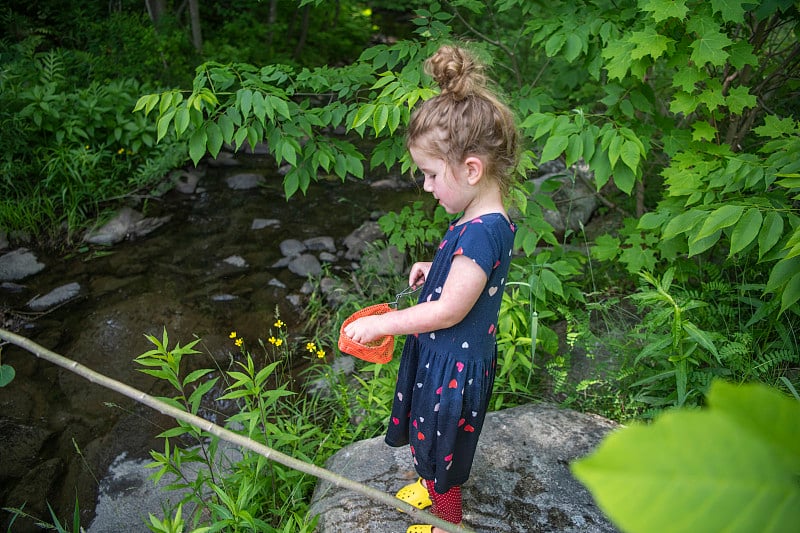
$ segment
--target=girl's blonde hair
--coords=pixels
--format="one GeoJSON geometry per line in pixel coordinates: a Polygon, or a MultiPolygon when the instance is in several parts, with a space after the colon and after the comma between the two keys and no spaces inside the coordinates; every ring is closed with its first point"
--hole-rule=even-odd
{"type": "Polygon", "coordinates": [[[461,163],[468,157],[477,155],[484,163],[484,175],[497,181],[503,193],[507,193],[511,185],[518,158],[519,136],[513,113],[488,86],[483,65],[469,51],[456,46],[444,45],[424,63],[425,72],[432,76],[441,89],[440,94],[422,103],[411,117],[406,137],[406,147],[417,147],[454,165],[461,163]]]}

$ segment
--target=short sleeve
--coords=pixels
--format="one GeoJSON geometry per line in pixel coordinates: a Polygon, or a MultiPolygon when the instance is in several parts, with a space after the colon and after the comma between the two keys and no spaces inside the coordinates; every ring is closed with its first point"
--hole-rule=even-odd
{"type": "Polygon", "coordinates": [[[486,223],[479,217],[464,224],[460,229],[456,248],[453,252],[453,256],[462,255],[471,259],[490,277],[493,270],[500,264],[502,245],[502,239],[497,230],[497,225],[486,223]]]}

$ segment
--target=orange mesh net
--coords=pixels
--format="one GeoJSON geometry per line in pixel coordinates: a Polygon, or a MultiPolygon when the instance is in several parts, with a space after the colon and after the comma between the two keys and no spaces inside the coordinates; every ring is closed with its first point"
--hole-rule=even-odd
{"type": "Polygon", "coordinates": [[[338,348],[342,352],[369,362],[383,364],[390,362],[392,359],[394,348],[394,336],[387,336],[367,344],[361,344],[348,337],[344,332],[344,328],[349,324],[357,319],[362,317],[387,313],[396,310],[387,303],[383,303],[366,307],[350,315],[341,325],[338,343],[338,348]]]}

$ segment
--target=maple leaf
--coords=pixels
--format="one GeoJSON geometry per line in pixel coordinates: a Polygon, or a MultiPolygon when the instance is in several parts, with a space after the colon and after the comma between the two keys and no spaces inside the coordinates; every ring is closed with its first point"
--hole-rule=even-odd
{"type": "Polygon", "coordinates": [[[677,114],[682,114],[686,115],[693,112],[697,107],[699,103],[698,97],[682,91],[678,91],[673,97],[672,101],[670,103],[670,112],[677,114]]]}
{"type": "Polygon", "coordinates": [[[690,45],[694,50],[691,57],[694,62],[701,65],[707,63],[717,66],[723,66],[730,55],[723,49],[733,43],[727,36],[721,33],[714,34],[708,34],[704,35],[690,45]]]}
{"type": "Polygon", "coordinates": [[[706,140],[710,141],[714,139],[716,135],[717,131],[712,125],[707,122],[703,121],[699,121],[692,124],[693,133],[692,137],[694,141],[701,140],[706,140]]]}
{"type": "Polygon", "coordinates": [[[749,94],[748,87],[734,87],[729,92],[726,98],[726,104],[730,112],[736,114],[741,114],[745,108],[754,108],[756,105],[756,96],[749,94]]]}
{"type": "Polygon", "coordinates": [[[656,32],[654,28],[648,27],[645,31],[633,32],[627,41],[635,46],[631,53],[632,59],[641,59],[649,54],[653,60],[657,59],[667,50],[668,46],[673,40],[656,32]]]}
{"type": "Polygon", "coordinates": [[[725,22],[742,22],[744,17],[745,10],[743,6],[744,3],[751,3],[746,0],[711,0],[712,9],[714,13],[720,13],[725,22]]]}
{"type": "Polygon", "coordinates": [[[652,250],[643,248],[638,244],[628,248],[624,249],[620,256],[620,262],[626,264],[626,269],[632,273],[638,272],[643,269],[650,271],[655,267],[656,263],[655,252],[652,250]]]}
{"type": "Polygon", "coordinates": [[[610,42],[607,47],[603,50],[603,57],[609,59],[606,68],[608,72],[609,79],[616,78],[622,80],[626,75],[631,63],[631,52],[635,45],[624,41],[620,40],[610,42]]]}
{"type": "Polygon", "coordinates": [[[683,89],[682,90],[687,93],[692,93],[696,87],[697,83],[708,79],[708,75],[705,71],[692,66],[687,66],[677,71],[673,77],[672,87],[683,89]]]}
{"type": "Polygon", "coordinates": [[[706,105],[711,112],[719,107],[726,105],[725,104],[725,100],[723,95],[720,81],[716,79],[712,79],[707,82],[707,87],[699,96],[699,102],[706,105]]]}
{"type": "Polygon", "coordinates": [[[651,12],[653,18],[657,23],[673,17],[682,20],[684,19],[688,10],[685,4],[685,0],[640,0],[639,7],[644,11],[651,12]]]}

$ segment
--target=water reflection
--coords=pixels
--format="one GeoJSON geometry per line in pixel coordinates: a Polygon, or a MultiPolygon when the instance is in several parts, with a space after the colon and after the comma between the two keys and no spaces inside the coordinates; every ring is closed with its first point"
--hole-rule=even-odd
{"type": "MultiPolygon", "coordinates": [[[[263,166],[208,170],[195,194],[168,193],[162,200],[148,202],[146,216],[171,216],[170,222],[144,238],[63,258],[38,256],[48,266],[43,272],[23,281],[30,291],[8,296],[10,308],[22,310],[27,299],[66,283],[78,282],[82,288],[81,297],[34,319],[22,334],[58,353],[151,394],[169,394],[150,377],[138,371],[132,359],[152,347],[143,334],[160,337],[165,327],[172,342],[187,343],[202,336],[203,365],[226,362],[235,348],[228,334],[234,330],[248,341],[267,338],[278,313],[290,332],[302,329],[300,310],[286,298],[298,292],[305,280],[282,268],[271,267],[281,258],[280,243],[287,238],[302,240],[323,235],[333,237],[337,245],[376,210],[397,209],[421,197],[414,188],[403,192],[375,189],[360,181],[323,180],[310,186],[307,194],[284,200],[281,177],[273,172],[258,190],[230,190],[224,180],[232,173],[263,172],[263,166]],[[253,230],[253,219],[276,219],[280,223],[253,230]]],[[[71,509],[77,495],[84,513],[92,513],[96,480],[122,451],[138,457],[161,445],[152,437],[172,422],[125,399],[10,346],[3,348],[3,361],[17,368],[17,378],[10,386],[0,389],[0,425],[3,429],[4,461],[17,461],[20,465],[1,479],[0,506],[21,505],[20,498],[30,499],[27,510],[46,509],[45,499],[65,516],[71,509]]],[[[340,258],[330,269],[350,268],[350,262],[340,258]]],[[[6,528],[8,516],[2,517],[0,527],[6,528]]]]}

